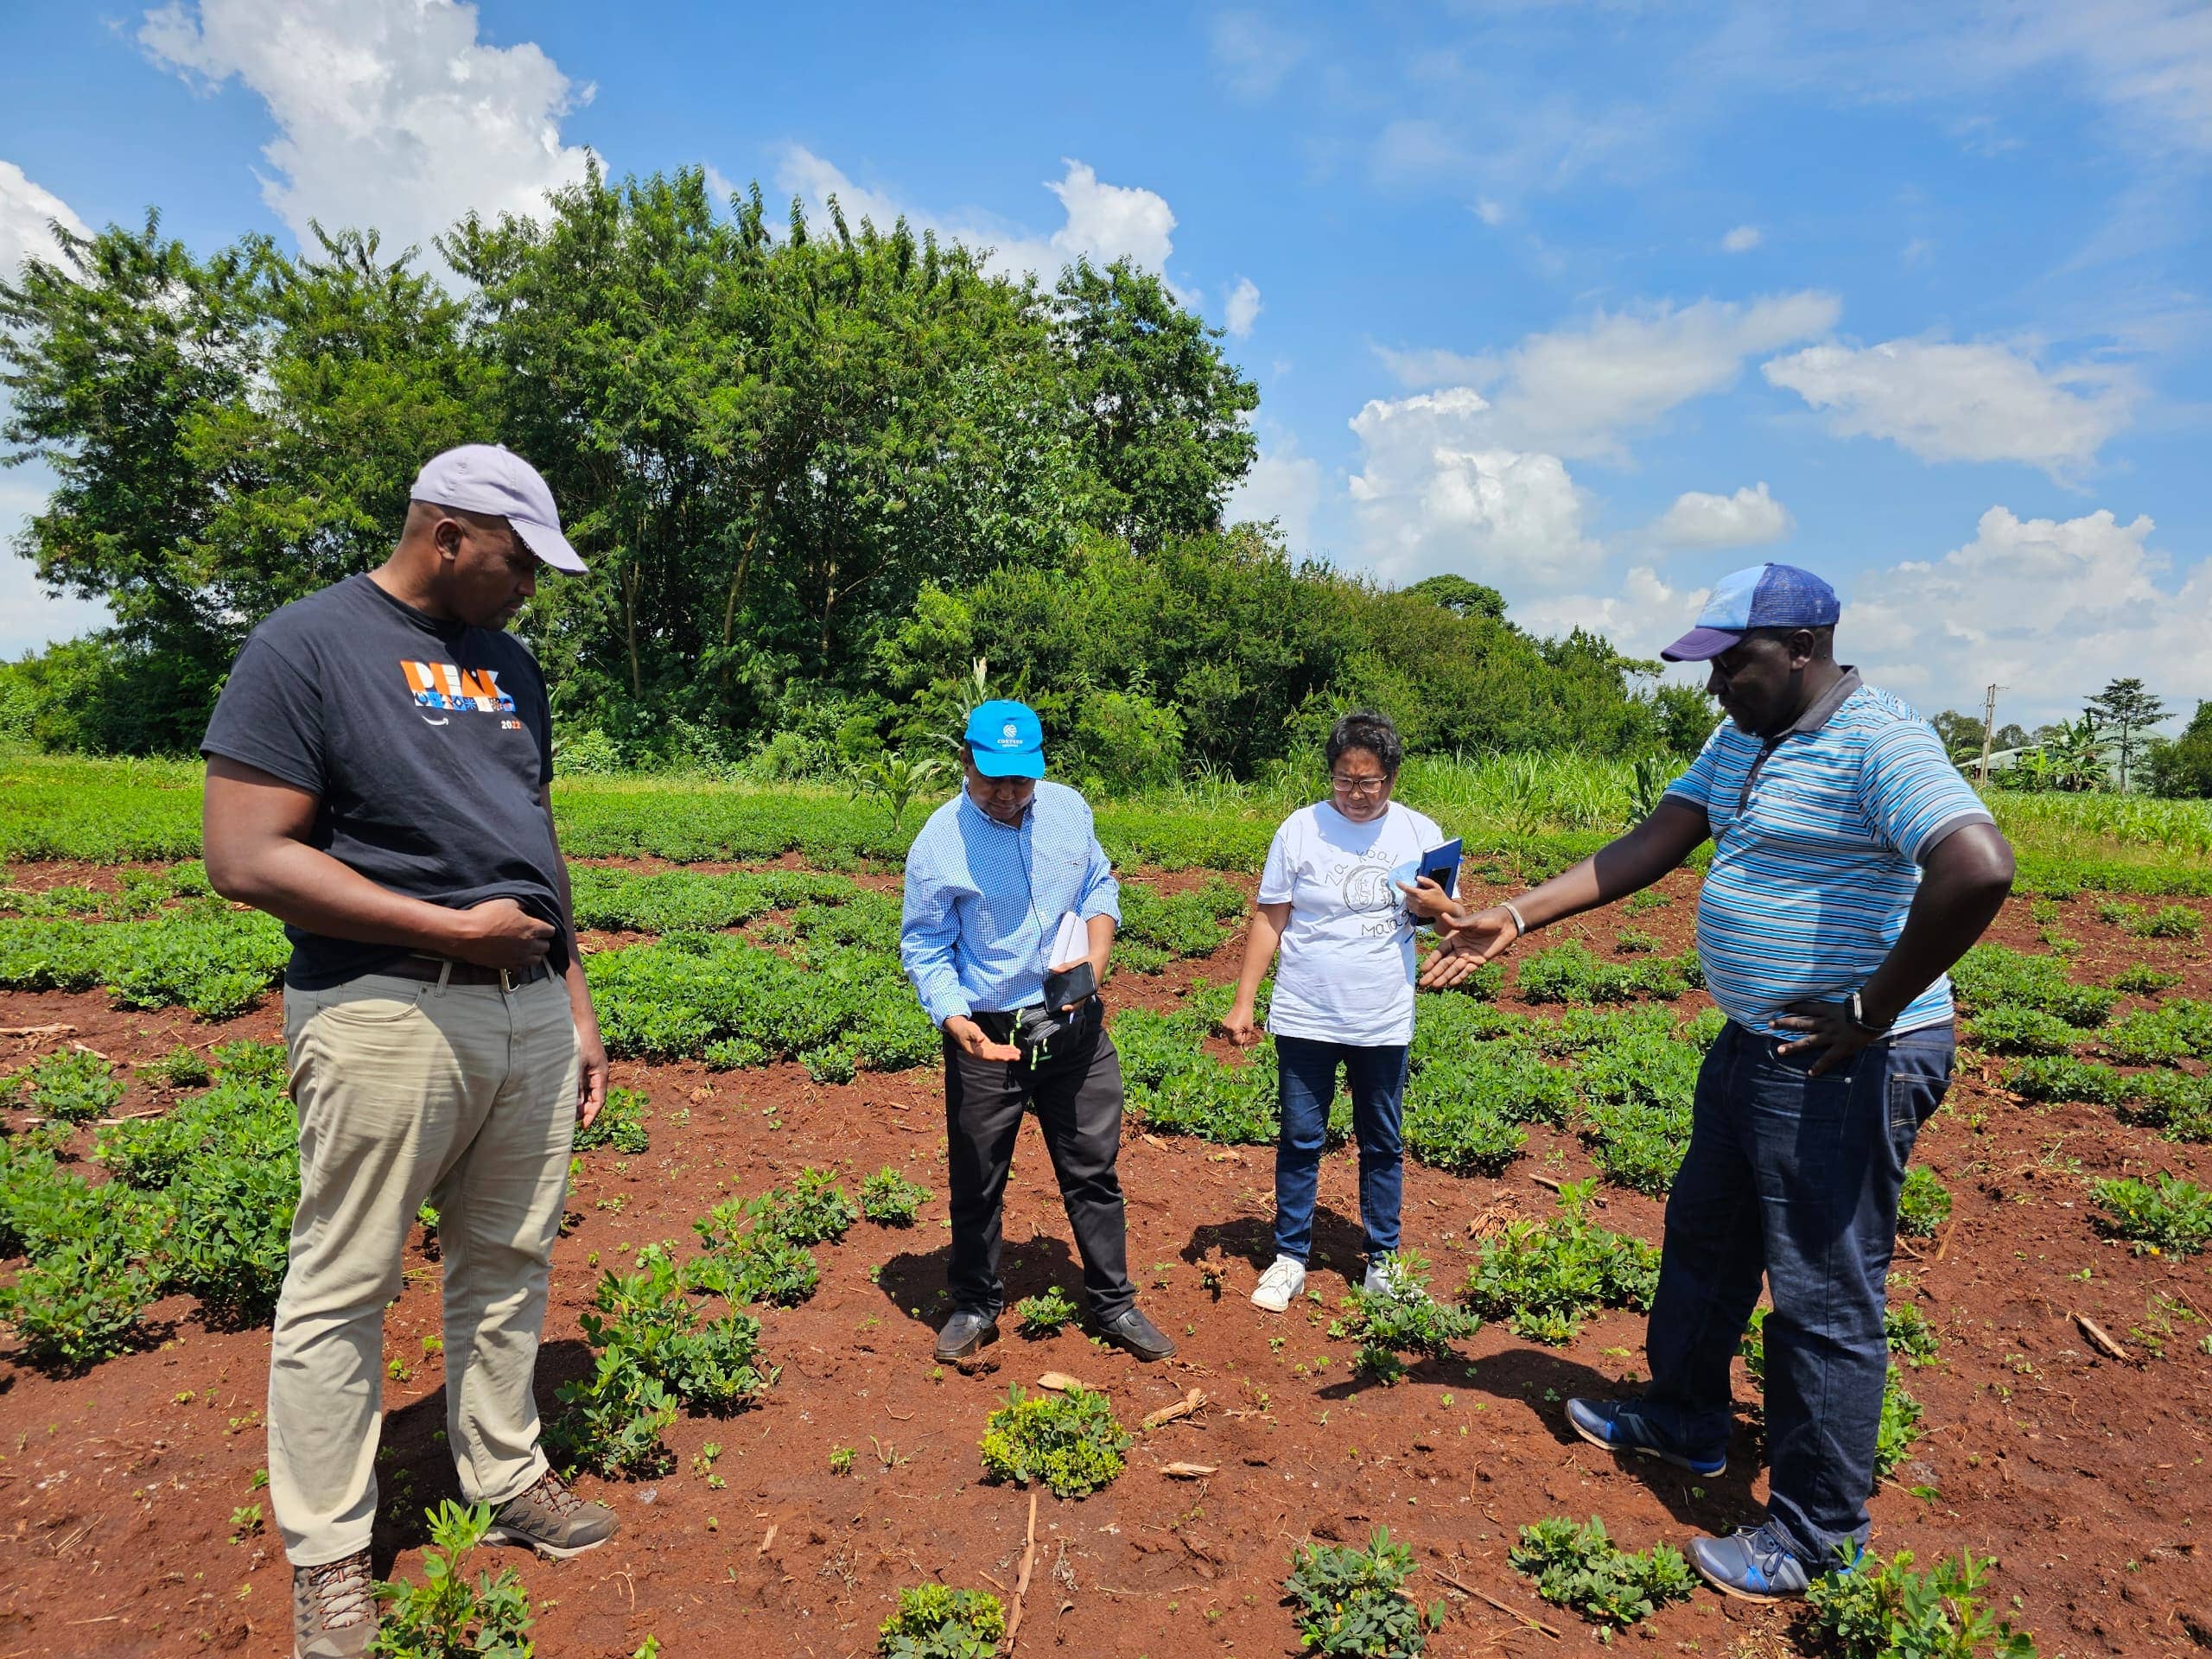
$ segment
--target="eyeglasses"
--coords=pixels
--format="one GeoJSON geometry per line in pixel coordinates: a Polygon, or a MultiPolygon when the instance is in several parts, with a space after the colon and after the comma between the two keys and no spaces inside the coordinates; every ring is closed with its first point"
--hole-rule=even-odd
{"type": "Polygon", "coordinates": [[[1332,773],[1331,780],[1335,789],[1344,793],[1357,796],[1378,795],[1388,786],[1389,780],[1387,776],[1366,778],[1351,778],[1332,773]]]}

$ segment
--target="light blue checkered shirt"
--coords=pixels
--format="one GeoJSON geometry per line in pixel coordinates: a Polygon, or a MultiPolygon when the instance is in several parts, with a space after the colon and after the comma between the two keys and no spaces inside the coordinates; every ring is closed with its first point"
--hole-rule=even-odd
{"type": "Polygon", "coordinates": [[[1064,785],[1041,781],[1018,828],[996,823],[976,804],[964,788],[935,810],[913,842],[906,860],[901,938],[901,961],[927,1014],[940,1026],[951,1016],[1035,1006],[1041,1001],[1046,957],[1064,912],[1120,919],[1117,882],[1095,834],[1092,812],[1079,793],[1064,785]]]}

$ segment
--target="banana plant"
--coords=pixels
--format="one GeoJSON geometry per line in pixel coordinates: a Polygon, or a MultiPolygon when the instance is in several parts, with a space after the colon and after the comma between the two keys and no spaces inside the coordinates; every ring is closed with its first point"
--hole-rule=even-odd
{"type": "Polygon", "coordinates": [[[933,785],[947,771],[946,762],[938,758],[912,759],[886,753],[849,767],[852,798],[871,795],[881,800],[890,812],[894,834],[901,828],[904,814],[917,795],[933,785]]]}

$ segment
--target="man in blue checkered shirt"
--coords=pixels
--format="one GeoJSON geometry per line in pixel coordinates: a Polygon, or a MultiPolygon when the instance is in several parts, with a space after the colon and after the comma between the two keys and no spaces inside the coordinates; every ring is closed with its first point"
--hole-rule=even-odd
{"type": "Polygon", "coordinates": [[[1124,1103],[1118,1057],[1104,1027],[1096,986],[1105,977],[1119,913],[1117,885],[1094,833],[1091,811],[1077,791],[1043,779],[1042,725],[1021,702],[990,701],[972,712],[963,738],[963,788],[925,823],[907,855],[901,936],[901,960],[926,1012],[944,1033],[952,1241],[948,1286],[954,1307],[935,1344],[939,1361],[965,1360],[996,1338],[1004,1289],[998,1273],[1003,1195],[1024,1112],[1036,1112],[1081,1257],[1090,1314],[1102,1334],[1146,1360],[1170,1356],[1175,1346],[1137,1307],[1127,1269],[1124,1208],[1116,1166],[1124,1103]],[[1083,939],[1054,961],[1064,916],[1079,920],[1083,939]]]}
{"type": "Polygon", "coordinates": [[[1885,1374],[1885,1287],[1906,1164],[1920,1128],[1946,1093],[1955,1049],[1948,970],[1994,918],[2012,880],[2012,852],[1925,721],[1833,657],[1839,601],[1825,581],[1794,567],[1766,563],[1723,578],[1694,628],[1662,655],[1711,664],[1707,688],[1727,717],[1648,818],[1588,861],[1509,902],[1469,916],[1455,914],[1432,884],[1408,902],[1452,935],[1421,982],[1450,984],[1535,929],[1648,887],[1709,838],[1714,849],[1700,898],[1696,944],[1709,992],[1729,1020],[1700,1070],[1690,1141],[1668,1198],[1661,1274],[1646,1335],[1651,1384],[1636,1399],[1567,1401],[1567,1426],[1595,1445],[1651,1455],[1707,1479],[1723,1471],[1732,1421],[1729,1369],[1764,1279],[1774,1304],[1764,1326],[1770,1498],[1764,1523],[1688,1544],[1691,1564],[1724,1593],[1764,1602],[1804,1594],[1813,1578],[1855,1560],[1866,1540],[1885,1374]]]}

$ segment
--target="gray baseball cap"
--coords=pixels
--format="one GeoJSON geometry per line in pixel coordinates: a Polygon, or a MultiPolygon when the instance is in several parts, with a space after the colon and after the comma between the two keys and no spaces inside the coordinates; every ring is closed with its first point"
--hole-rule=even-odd
{"type": "Polygon", "coordinates": [[[539,473],[524,460],[502,446],[470,443],[437,454],[422,467],[410,491],[410,499],[505,518],[520,538],[543,563],[567,573],[583,573],[587,567],[563,535],[550,490],[539,473]]]}

